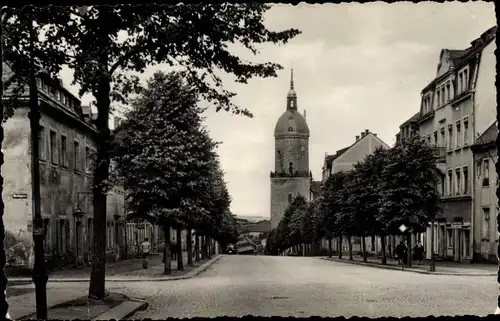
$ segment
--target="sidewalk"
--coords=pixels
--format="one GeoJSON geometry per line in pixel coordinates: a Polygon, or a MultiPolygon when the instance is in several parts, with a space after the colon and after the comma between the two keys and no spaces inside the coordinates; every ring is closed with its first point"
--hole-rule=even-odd
{"type": "MultiPolygon", "coordinates": [[[[194,267],[187,267],[187,253],[184,253],[183,261],[184,265],[184,271],[177,271],[177,261],[172,261],[172,274],[167,276],[163,274],[163,270],[162,255],[151,256],[148,260],[149,269],[143,269],[142,264],[143,262],[142,257],[124,261],[110,263],[106,264],[106,281],[113,282],[133,282],[153,280],[163,281],[170,280],[175,280],[180,278],[185,274],[189,273],[192,269],[197,267],[207,261],[194,262],[194,267]]],[[[70,269],[62,271],[57,271],[50,274],[48,282],[88,282],[90,279],[90,267],[79,269],[70,269]]],[[[9,277],[9,285],[24,284],[33,282],[30,277],[9,277]]],[[[217,257],[212,255],[212,258],[217,257]]]]}
{"type": "MultiPolygon", "coordinates": [[[[429,260],[421,261],[421,265],[417,265],[417,262],[412,262],[412,268],[405,267],[403,271],[425,274],[443,275],[466,276],[497,276],[498,265],[492,264],[478,264],[460,263],[437,261],[435,262],[436,270],[435,272],[429,272],[429,260]]],[[[385,269],[402,270],[401,265],[398,265],[397,260],[387,258],[387,265],[381,265],[381,258],[373,257],[367,257],[367,263],[363,262],[363,258],[360,256],[353,256],[354,261],[349,261],[349,257],[344,255],[342,259],[338,259],[338,257],[331,257],[333,258],[324,257],[321,259],[338,262],[351,264],[362,265],[385,269]]]]}
{"type": "MultiPolygon", "coordinates": [[[[112,293],[102,301],[88,300],[86,293],[88,288],[77,285],[66,287],[56,286],[49,283],[47,287],[47,304],[49,309],[48,314],[49,319],[114,319],[118,320],[126,318],[138,310],[147,308],[147,302],[139,299],[130,298],[123,294],[112,293]]],[[[122,273],[110,278],[106,277],[106,282],[120,281],[133,282],[150,281],[154,282],[187,279],[195,276],[203,271],[219,259],[222,255],[215,255],[209,260],[194,262],[194,266],[184,266],[184,271],[177,271],[175,261],[172,265],[172,275],[163,275],[163,265],[160,258],[157,264],[151,266],[151,261],[148,269],[142,269],[142,260],[140,270],[122,273]]],[[[10,316],[13,320],[24,319],[31,317],[35,318],[34,295],[34,286],[27,286],[9,287],[7,298],[10,316]],[[17,295],[12,295],[17,292],[17,295]]],[[[81,279],[67,277],[57,280],[61,282],[89,282],[89,278],[81,279]]]]}

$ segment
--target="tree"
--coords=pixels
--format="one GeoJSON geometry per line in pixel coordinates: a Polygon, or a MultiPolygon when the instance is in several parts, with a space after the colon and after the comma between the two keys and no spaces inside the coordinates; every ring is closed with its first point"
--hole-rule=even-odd
{"type": "MultiPolygon", "coordinates": [[[[380,196],[378,200],[378,205],[380,209],[381,220],[385,223],[388,233],[399,234],[399,227],[403,224],[414,232],[424,232],[429,224],[441,210],[438,205],[440,197],[437,187],[439,177],[434,150],[419,137],[411,137],[389,150],[387,163],[380,175],[380,196]]],[[[408,242],[410,249],[412,243],[408,242]]]]}
{"type": "Polygon", "coordinates": [[[324,215],[322,223],[328,231],[330,231],[329,235],[326,235],[329,243],[329,256],[332,256],[332,238],[337,236],[339,252],[341,252],[342,244],[342,236],[345,235],[347,222],[343,216],[347,213],[345,207],[346,206],[344,198],[346,186],[348,182],[347,177],[347,173],[343,171],[339,171],[329,176],[322,188],[321,210],[323,211],[324,215]]]}
{"type": "Polygon", "coordinates": [[[285,43],[301,32],[294,29],[276,32],[268,30],[263,23],[263,15],[269,8],[269,4],[247,4],[148,5],[136,6],[91,6],[81,12],[75,6],[59,7],[51,6],[38,9],[37,14],[26,19],[25,12],[15,8],[9,8],[3,12],[3,21],[11,39],[5,49],[17,72],[25,70],[24,65],[16,63],[23,60],[27,50],[26,42],[20,41],[26,33],[26,21],[34,21],[37,33],[46,37],[38,45],[36,55],[41,66],[49,71],[66,65],[74,71],[74,82],[80,86],[80,95],[90,93],[94,96],[98,113],[96,121],[98,146],[93,189],[94,211],[94,247],[89,295],[101,299],[105,294],[105,249],[106,191],[108,187],[109,167],[109,155],[111,138],[108,121],[111,101],[128,103],[127,97],[139,86],[139,78],[128,72],[142,73],[148,66],[161,63],[181,67],[188,82],[197,88],[204,98],[216,105],[217,110],[223,109],[250,116],[250,112],[234,105],[231,99],[235,94],[222,88],[222,82],[216,73],[217,69],[233,75],[238,82],[245,83],[253,76],[263,77],[276,76],[276,70],[283,68],[275,63],[245,63],[228,50],[227,43],[238,43],[257,55],[256,43],[285,43]],[[128,35],[123,41],[118,35],[128,35]]]}
{"type": "MultiPolygon", "coordinates": [[[[298,246],[302,247],[304,241],[304,237],[302,233],[302,227],[303,221],[307,211],[308,205],[306,200],[303,196],[299,195],[295,198],[293,204],[293,211],[289,223],[290,235],[288,236],[290,240],[290,244],[294,246],[298,246]]],[[[302,249],[303,252],[306,249],[302,249]]]]}
{"type": "Polygon", "coordinates": [[[305,244],[305,251],[307,251],[307,255],[312,255],[314,250],[315,240],[315,233],[314,226],[316,219],[316,217],[319,213],[319,201],[316,199],[309,203],[300,223],[300,232],[302,236],[303,240],[305,244]]]}
{"type": "Polygon", "coordinates": [[[197,106],[198,99],[197,92],[183,80],[179,73],[167,73],[157,72],[148,82],[147,86],[133,104],[133,108],[127,115],[126,119],[116,130],[111,154],[115,163],[118,176],[122,178],[127,194],[128,209],[133,217],[142,220],[147,220],[162,227],[165,234],[165,273],[170,274],[170,227],[175,226],[185,226],[191,218],[186,213],[204,214],[204,207],[197,194],[201,185],[208,182],[214,156],[213,150],[216,145],[201,124],[202,119],[200,115],[202,109],[197,106]]]}
{"type": "Polygon", "coordinates": [[[363,161],[354,166],[353,176],[349,183],[350,195],[347,201],[351,208],[354,222],[356,229],[356,234],[362,238],[362,244],[363,260],[367,262],[366,243],[366,236],[374,237],[376,235],[385,236],[387,232],[385,219],[380,214],[379,202],[381,195],[381,180],[380,176],[388,161],[388,150],[381,148],[377,148],[373,153],[365,157],[363,161]]]}

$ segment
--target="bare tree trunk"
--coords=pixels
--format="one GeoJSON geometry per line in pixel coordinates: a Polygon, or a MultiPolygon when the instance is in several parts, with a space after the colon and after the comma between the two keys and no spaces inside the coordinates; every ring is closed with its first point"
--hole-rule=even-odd
{"type": "Polygon", "coordinates": [[[382,264],[385,265],[387,264],[386,247],[386,237],[384,234],[382,237],[381,235],[381,239],[382,255],[382,264]]]}
{"type": "Polygon", "coordinates": [[[198,232],[196,232],[195,239],[195,261],[198,262],[200,261],[200,235],[199,237],[198,232]]]}
{"type": "Polygon", "coordinates": [[[347,237],[349,250],[349,260],[353,261],[353,252],[352,239],[349,235],[349,237],[347,237]]]}
{"type": "Polygon", "coordinates": [[[328,241],[328,257],[331,258],[332,256],[332,251],[333,253],[332,246],[332,238],[329,238],[328,241]]]}
{"type": "Polygon", "coordinates": [[[170,226],[166,224],[164,226],[163,224],[164,240],[164,274],[169,275],[171,274],[172,270],[171,265],[172,261],[171,252],[171,245],[170,226]]]}
{"type": "Polygon", "coordinates": [[[181,271],[184,270],[183,259],[182,240],[182,228],[178,228],[177,227],[176,232],[177,248],[176,246],[177,254],[177,270],[181,271]]]}
{"type": "Polygon", "coordinates": [[[367,258],[366,245],[366,240],[365,236],[362,236],[361,241],[362,239],[362,249],[363,261],[366,262],[367,262],[367,258]]]}
{"type": "Polygon", "coordinates": [[[187,264],[191,266],[192,264],[193,266],[193,258],[192,239],[192,229],[189,227],[188,226],[186,238],[187,252],[188,257],[187,260],[187,264]]]}
{"type": "Polygon", "coordinates": [[[339,259],[342,259],[342,253],[343,255],[342,246],[342,237],[339,237],[338,240],[339,249],[338,256],[339,259]]]}

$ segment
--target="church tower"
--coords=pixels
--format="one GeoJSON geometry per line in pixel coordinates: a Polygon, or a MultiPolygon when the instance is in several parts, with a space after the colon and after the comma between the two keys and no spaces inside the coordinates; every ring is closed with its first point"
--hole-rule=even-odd
{"type": "Polygon", "coordinates": [[[274,130],[275,144],[275,169],[271,173],[270,177],[271,183],[271,228],[276,228],[284,213],[289,203],[299,194],[306,198],[309,202],[311,176],[309,168],[309,138],[310,134],[308,126],[306,122],[305,115],[301,115],[298,110],[297,97],[294,87],[293,70],[291,71],[290,88],[287,97],[286,111],[282,114],[278,120],[274,130]]]}

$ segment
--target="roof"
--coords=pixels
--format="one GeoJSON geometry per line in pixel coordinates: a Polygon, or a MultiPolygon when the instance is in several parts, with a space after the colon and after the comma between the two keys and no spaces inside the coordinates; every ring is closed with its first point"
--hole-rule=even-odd
{"type": "Polygon", "coordinates": [[[419,118],[420,116],[420,112],[415,113],[411,118],[410,118],[401,124],[400,127],[402,127],[408,124],[416,122],[419,118]]]}
{"type": "Polygon", "coordinates": [[[495,143],[499,131],[497,126],[497,122],[495,121],[479,136],[471,147],[480,147],[495,143]]]}
{"type": "Polygon", "coordinates": [[[346,147],[337,151],[336,154],[326,156],[327,168],[331,168],[333,161],[340,156],[345,152],[351,147],[355,144],[355,143],[347,147],[346,147]]]}
{"type": "MultiPolygon", "coordinates": [[[[494,40],[496,36],[497,26],[494,26],[484,32],[477,38],[471,41],[471,46],[467,48],[462,50],[450,49],[443,49],[442,52],[449,52],[452,65],[456,67],[461,64],[464,63],[476,54],[482,52],[489,43],[494,40]]],[[[449,71],[436,78],[423,88],[422,92],[425,92],[427,89],[432,87],[437,81],[439,81],[448,75],[451,72],[449,71]]]]}
{"type": "Polygon", "coordinates": [[[309,137],[310,133],[307,123],[304,117],[296,110],[288,109],[281,115],[276,124],[274,132],[274,137],[281,137],[290,135],[293,136],[300,136],[309,137]]]}

